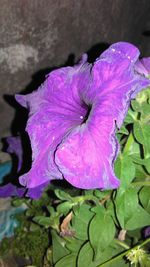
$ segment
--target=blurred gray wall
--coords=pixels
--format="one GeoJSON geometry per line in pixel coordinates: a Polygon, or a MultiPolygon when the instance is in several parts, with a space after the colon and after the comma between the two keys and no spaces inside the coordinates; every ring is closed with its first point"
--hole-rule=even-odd
{"type": "Polygon", "coordinates": [[[75,56],[74,60],[77,60],[83,52],[89,51],[89,55],[94,57],[108,44],[122,40],[131,42],[138,46],[145,56],[150,55],[150,0],[54,0],[0,0],[0,95],[0,137],[10,134],[11,130],[15,133],[22,122],[21,117],[13,123],[13,119],[15,114],[15,105],[12,99],[6,96],[25,90],[27,92],[36,88],[50,68],[73,63],[73,55],[75,56]]]}

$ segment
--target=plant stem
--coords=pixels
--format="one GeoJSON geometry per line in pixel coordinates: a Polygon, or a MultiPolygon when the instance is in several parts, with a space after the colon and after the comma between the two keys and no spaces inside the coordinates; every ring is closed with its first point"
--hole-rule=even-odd
{"type": "Polygon", "coordinates": [[[120,259],[127,254],[130,250],[128,250],[124,252],[109,260],[101,264],[96,266],[97,267],[101,267],[110,266],[111,263],[116,261],[116,260],[120,259]]]}
{"type": "Polygon", "coordinates": [[[116,243],[122,247],[126,249],[130,249],[130,247],[128,246],[129,245],[124,242],[117,239],[114,239],[115,243],[116,243]]]}
{"type": "Polygon", "coordinates": [[[145,245],[150,242],[150,238],[147,239],[142,243],[140,245],[136,245],[136,247],[140,246],[141,247],[145,245]]]}
{"type": "Polygon", "coordinates": [[[101,267],[110,266],[110,263],[114,262],[119,259],[123,258],[123,256],[124,256],[132,250],[138,248],[136,247],[141,247],[145,245],[150,242],[150,238],[147,239],[142,243],[139,245],[139,244],[135,246],[132,248],[131,248],[120,254],[115,257],[114,257],[111,259],[101,264],[96,266],[97,267],[101,267]]]}

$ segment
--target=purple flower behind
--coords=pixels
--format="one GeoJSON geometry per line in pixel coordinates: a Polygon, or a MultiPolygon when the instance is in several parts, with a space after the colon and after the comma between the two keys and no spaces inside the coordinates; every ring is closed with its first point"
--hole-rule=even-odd
{"type": "Polygon", "coordinates": [[[113,165],[118,153],[119,145],[115,136],[116,129],[121,127],[129,106],[130,100],[141,90],[150,84],[149,80],[136,72],[136,65],[139,55],[138,49],[129,43],[120,42],[113,45],[100,56],[93,65],[88,64],[84,58],[80,64],[73,67],[67,67],[58,69],[50,73],[47,77],[46,81],[39,87],[37,91],[27,95],[16,95],[16,100],[23,106],[29,109],[29,117],[26,129],[30,138],[32,150],[32,167],[29,172],[20,177],[20,183],[28,188],[34,188],[49,182],[54,179],[61,179],[65,178],[69,183],[77,187],[85,189],[99,188],[102,189],[111,189],[119,187],[119,181],[114,173],[113,165]]]}
{"type": "MultiPolygon", "coordinates": [[[[15,137],[8,137],[7,136],[6,141],[8,145],[7,152],[11,154],[16,154],[18,159],[18,166],[17,170],[20,171],[22,164],[22,156],[23,152],[22,149],[21,140],[19,136],[15,137]]],[[[0,185],[0,197],[4,198],[7,197],[14,196],[23,197],[24,194],[26,190],[25,188],[21,187],[20,188],[12,184],[13,181],[10,181],[10,182],[4,185],[0,185]]]]}
{"type": "Polygon", "coordinates": [[[0,186],[0,197],[2,198],[6,198],[11,196],[15,196],[22,197],[24,196],[26,190],[24,189],[26,188],[21,187],[23,188],[18,188],[18,187],[10,183],[7,184],[2,186],[0,186]]]}
{"type": "Polygon", "coordinates": [[[145,227],[147,228],[144,228],[143,234],[144,232],[144,237],[146,238],[150,237],[150,226],[145,227]]]}
{"type": "Polygon", "coordinates": [[[9,137],[6,138],[6,139],[8,146],[7,151],[8,153],[17,155],[18,161],[18,166],[17,168],[18,172],[19,172],[22,166],[23,157],[23,153],[21,140],[20,136],[14,136],[16,137],[11,136],[9,137]]]}
{"type": "MultiPolygon", "coordinates": [[[[45,183],[41,185],[34,188],[28,189],[28,190],[24,187],[19,187],[11,183],[14,181],[10,181],[10,182],[4,185],[0,186],[0,197],[3,198],[12,196],[16,196],[21,197],[26,196],[31,198],[36,199],[40,197],[43,191],[48,184],[49,183],[45,183]]],[[[22,166],[23,160],[23,152],[21,140],[20,136],[15,136],[17,137],[8,137],[7,136],[6,141],[8,145],[7,152],[11,154],[15,154],[17,156],[18,160],[18,166],[17,171],[19,172],[22,166]]],[[[13,177],[12,178],[13,180],[13,177]]]]}

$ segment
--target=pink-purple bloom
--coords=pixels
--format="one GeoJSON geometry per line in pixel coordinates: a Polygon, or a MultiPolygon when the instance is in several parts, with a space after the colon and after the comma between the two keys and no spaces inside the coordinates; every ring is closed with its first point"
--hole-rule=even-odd
{"type": "Polygon", "coordinates": [[[95,188],[104,189],[111,189],[118,188],[119,184],[119,179],[115,176],[114,169],[114,162],[118,154],[119,149],[119,145],[115,135],[117,129],[121,127],[129,106],[131,99],[135,97],[137,93],[150,84],[149,80],[141,72],[137,66],[139,55],[138,49],[129,43],[121,42],[112,45],[99,57],[93,65],[86,62],[86,56],[84,55],[81,62],[73,67],[66,67],[55,70],[48,75],[46,80],[37,90],[30,94],[26,95],[16,95],[16,100],[23,106],[29,110],[29,118],[27,122],[26,130],[30,138],[32,151],[32,166],[29,172],[21,176],[19,180],[21,185],[25,186],[31,191],[37,188],[44,188],[51,180],[58,179],[65,179],[71,184],[76,187],[84,189],[91,189],[95,188]]]}

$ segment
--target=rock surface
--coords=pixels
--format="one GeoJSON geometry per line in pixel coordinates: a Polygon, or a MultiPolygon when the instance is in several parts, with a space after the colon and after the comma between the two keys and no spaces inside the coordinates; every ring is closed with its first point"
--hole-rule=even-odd
{"type": "Polygon", "coordinates": [[[0,131],[0,137],[5,136],[11,133],[16,134],[20,127],[24,127],[24,120],[22,120],[20,114],[24,111],[17,106],[9,95],[21,92],[28,92],[38,87],[44,78],[45,74],[49,72],[51,68],[60,66],[66,64],[73,64],[73,62],[78,60],[82,53],[89,51],[90,61],[97,56],[106,48],[108,44],[122,40],[131,42],[138,46],[145,55],[150,55],[150,0],[94,0],[71,0],[54,0],[47,1],[43,0],[0,0],[0,80],[0,120],[1,124],[0,131]]]}

